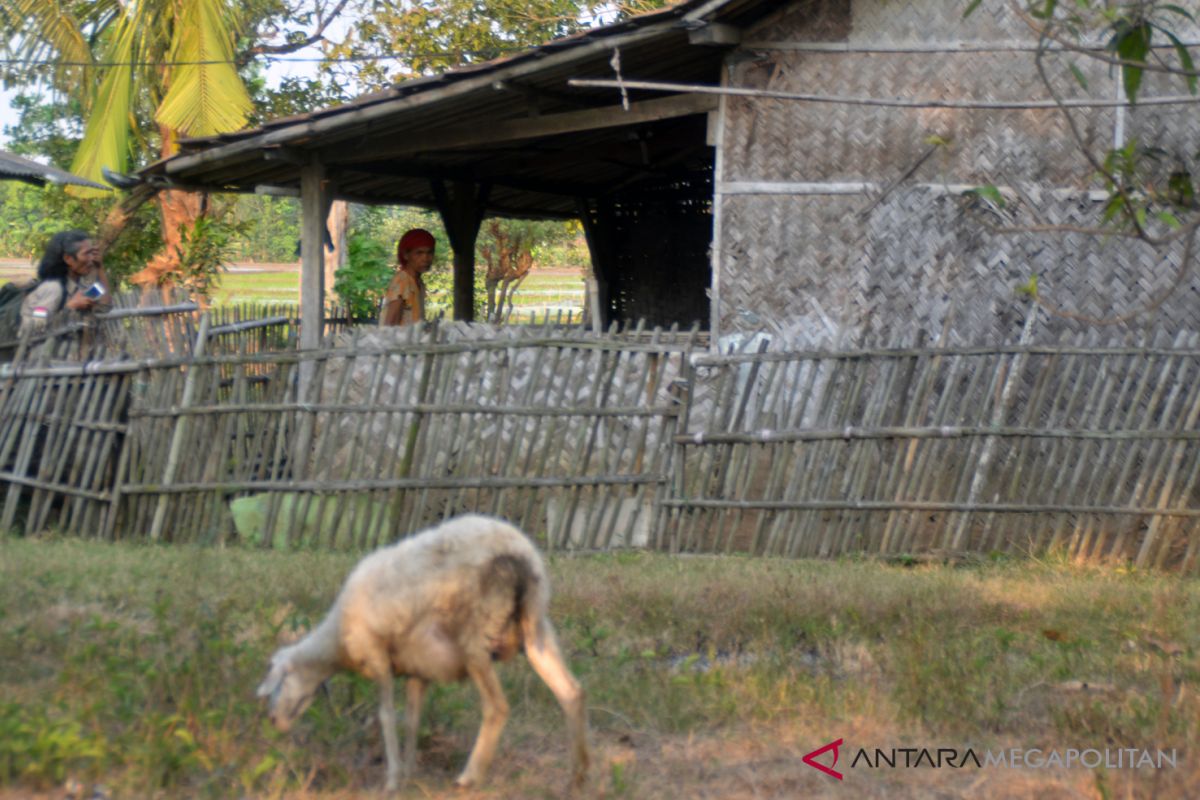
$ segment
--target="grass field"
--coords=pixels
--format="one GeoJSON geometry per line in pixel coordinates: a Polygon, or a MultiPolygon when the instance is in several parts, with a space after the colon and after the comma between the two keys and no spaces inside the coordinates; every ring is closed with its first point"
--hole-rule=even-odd
{"type": "MultiPolygon", "coordinates": [[[[553,616],[573,668],[589,693],[594,762],[587,796],[641,798],[1179,798],[1200,796],[1199,583],[1190,580],[1049,562],[1001,562],[965,567],[625,555],[553,559],[553,616]],[[1175,768],[886,767],[852,763],[858,748],[909,748],[998,748],[1176,750],[1175,768]],[[840,782],[803,763],[802,756],[840,737],[840,782]]],[[[77,541],[0,538],[0,798],[62,798],[65,786],[102,783],[109,798],[226,797],[348,798],[368,795],[383,780],[374,688],[350,676],[337,677],[287,737],[270,730],[252,693],[276,644],[318,621],[354,559],[345,555],[95,544],[77,541]]],[[[550,694],[521,659],[500,670],[513,711],[488,786],[472,793],[451,790],[479,723],[474,689],[455,685],[434,690],[425,708],[417,775],[402,798],[558,798],[568,776],[562,720],[550,694]]]]}
{"type": "MultiPolygon", "coordinates": [[[[298,302],[298,279],[296,271],[275,271],[253,272],[231,271],[222,275],[213,294],[214,305],[220,305],[245,302],[298,302]]],[[[514,310],[532,307],[544,308],[548,306],[581,309],[583,282],[581,276],[558,270],[535,270],[521,285],[514,299],[514,310]]],[[[431,298],[431,302],[448,304],[449,298],[431,298]]]]}

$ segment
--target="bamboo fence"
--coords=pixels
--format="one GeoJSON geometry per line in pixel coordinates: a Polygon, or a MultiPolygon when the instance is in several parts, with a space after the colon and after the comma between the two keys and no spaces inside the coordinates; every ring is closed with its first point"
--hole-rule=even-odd
{"type": "Polygon", "coordinates": [[[1197,568],[1200,387],[1200,339],[1190,335],[1163,349],[1069,346],[762,353],[695,357],[693,379],[708,397],[693,396],[675,439],[674,492],[663,502],[672,512],[658,545],[675,550],[823,557],[854,553],[1036,553],[1059,549],[1076,558],[1129,560],[1140,566],[1197,568]]]}
{"type": "Polygon", "coordinates": [[[448,324],[392,330],[348,326],[314,352],[277,347],[295,341],[293,317],[226,312],[180,326],[193,339],[166,356],[66,364],[47,359],[0,366],[0,526],[34,532],[50,528],[85,536],[213,543],[240,538],[264,547],[371,548],[450,514],[475,511],[508,517],[552,549],[652,548],[672,552],[736,552],[788,557],[832,557],[844,554],[1064,553],[1197,572],[1200,459],[1200,337],[1180,337],[1169,347],[1023,346],[713,354],[698,333],[639,329],[595,334],[570,325],[500,328],[448,324]]]}

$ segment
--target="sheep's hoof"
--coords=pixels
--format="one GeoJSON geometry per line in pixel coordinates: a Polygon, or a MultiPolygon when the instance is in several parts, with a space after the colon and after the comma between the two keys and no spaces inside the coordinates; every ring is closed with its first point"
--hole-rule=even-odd
{"type": "Polygon", "coordinates": [[[583,794],[586,782],[586,776],[582,775],[574,775],[564,788],[563,793],[563,797],[568,798],[574,798],[579,797],[583,794]]]}
{"type": "Polygon", "coordinates": [[[469,789],[475,787],[478,782],[475,778],[464,773],[465,774],[459,776],[455,781],[456,787],[462,789],[469,789]]]}

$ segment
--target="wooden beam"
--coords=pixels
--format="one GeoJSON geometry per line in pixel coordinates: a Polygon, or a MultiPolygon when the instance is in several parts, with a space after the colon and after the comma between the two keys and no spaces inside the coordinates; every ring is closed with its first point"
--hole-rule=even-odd
{"type": "Polygon", "coordinates": [[[488,182],[494,185],[525,191],[573,197],[581,193],[599,193],[606,187],[563,183],[517,177],[511,174],[499,174],[487,169],[487,163],[481,164],[479,169],[459,167],[441,167],[424,163],[388,160],[376,162],[359,162],[352,165],[328,165],[327,174],[339,176],[339,181],[353,182],[357,176],[386,175],[399,177],[474,182],[488,182]]]}
{"type": "Polygon", "coordinates": [[[430,184],[454,252],[454,316],[455,320],[474,321],[474,293],[475,245],[480,227],[487,208],[487,201],[491,187],[489,183],[477,184],[460,181],[452,182],[449,189],[441,180],[435,179],[430,184]]]}
{"type": "Polygon", "coordinates": [[[322,148],[322,158],[344,164],[353,164],[356,160],[369,161],[408,155],[516,141],[580,132],[643,124],[690,115],[705,114],[717,108],[718,102],[714,96],[698,94],[682,94],[661,98],[631,103],[628,112],[618,105],[537,117],[498,121],[485,124],[475,123],[400,135],[393,146],[364,148],[359,156],[347,155],[344,149],[322,148]]]}
{"type": "Polygon", "coordinates": [[[292,147],[277,145],[265,147],[262,154],[264,159],[268,161],[279,161],[298,166],[305,166],[309,160],[307,154],[302,151],[292,147]]]}
{"type": "Polygon", "coordinates": [[[588,104],[584,96],[561,91],[556,91],[515,81],[498,80],[493,83],[493,89],[515,93],[535,102],[545,100],[578,108],[587,108],[588,104]]]}
{"type": "Polygon", "coordinates": [[[711,23],[699,28],[689,30],[688,35],[689,43],[694,45],[711,46],[722,46],[729,47],[738,45],[741,41],[741,30],[731,25],[716,23],[711,23]]]}

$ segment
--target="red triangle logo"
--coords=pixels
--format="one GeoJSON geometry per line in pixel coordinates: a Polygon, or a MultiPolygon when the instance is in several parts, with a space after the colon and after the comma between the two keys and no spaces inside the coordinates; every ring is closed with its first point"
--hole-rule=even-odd
{"type": "Polygon", "coordinates": [[[803,756],[802,760],[806,764],[823,772],[839,780],[843,780],[843,774],[831,768],[837,765],[839,754],[839,749],[843,742],[843,738],[837,740],[829,743],[803,756]],[[827,766],[814,760],[819,756],[830,750],[833,752],[833,761],[831,766],[827,766]]]}

